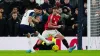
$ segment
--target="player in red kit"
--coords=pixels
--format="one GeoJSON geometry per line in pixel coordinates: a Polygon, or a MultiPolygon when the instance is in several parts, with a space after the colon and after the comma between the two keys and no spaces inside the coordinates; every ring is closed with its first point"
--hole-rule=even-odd
{"type": "MultiPolygon", "coordinates": [[[[53,7],[53,13],[50,15],[49,15],[47,23],[45,25],[45,29],[43,33],[42,32],[42,36],[45,38],[46,38],[50,37],[48,36],[51,35],[56,38],[60,38],[58,39],[62,40],[62,43],[66,46],[64,47],[68,48],[68,51],[71,52],[75,49],[76,46],[70,47],[69,46],[67,41],[64,37],[57,29],[62,27],[64,25],[58,25],[58,23],[61,17],[60,16],[58,13],[58,8],[57,7],[53,7]]],[[[41,40],[37,43],[41,43],[42,41],[41,40]]]]}

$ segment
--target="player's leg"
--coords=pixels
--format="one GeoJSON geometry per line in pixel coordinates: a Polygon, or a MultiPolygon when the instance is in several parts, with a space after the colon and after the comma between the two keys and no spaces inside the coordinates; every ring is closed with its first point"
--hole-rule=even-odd
{"type": "MultiPolygon", "coordinates": [[[[28,33],[27,36],[29,48],[30,49],[26,51],[29,53],[32,52],[36,52],[35,51],[33,48],[33,46],[31,41],[31,37],[30,33],[34,33],[35,32],[34,29],[34,25],[32,21],[32,19],[28,19],[28,21],[31,26],[27,25],[25,28],[26,33],[28,33]]],[[[24,28],[23,27],[23,29],[24,29],[24,28]]]]}
{"type": "MultiPolygon", "coordinates": [[[[46,29],[45,31],[43,31],[42,35],[45,39],[49,37],[49,34],[46,29]]],[[[42,43],[43,41],[39,39],[39,40],[35,45],[33,48],[34,48],[34,49],[39,47],[42,43]]],[[[53,43],[52,41],[51,44],[53,43]]],[[[50,44],[50,43],[49,42],[49,44],[50,44]]],[[[48,45],[48,44],[47,43],[47,45],[48,45]]]]}
{"type": "Polygon", "coordinates": [[[27,51],[28,53],[32,52],[36,52],[35,51],[33,48],[33,46],[31,41],[31,37],[30,33],[34,33],[34,31],[32,27],[27,25],[21,25],[22,31],[23,29],[23,34],[27,36],[27,37],[29,48],[27,51]]]}
{"type": "Polygon", "coordinates": [[[34,50],[33,47],[31,40],[31,36],[29,32],[27,35],[27,36],[29,48],[27,51],[27,53],[34,52],[36,51],[34,50]]]}
{"type": "Polygon", "coordinates": [[[52,44],[54,42],[46,40],[46,38],[44,37],[48,37],[46,33],[45,35],[47,36],[45,36],[40,35],[40,34],[37,30],[36,33],[35,33],[39,39],[43,41],[48,45],[52,44]]]}
{"type": "Polygon", "coordinates": [[[69,46],[67,41],[64,37],[59,31],[55,30],[55,35],[52,35],[55,37],[60,39],[64,45],[68,50],[70,52],[72,52],[75,48],[77,46],[69,47],[69,46]]]}
{"type": "Polygon", "coordinates": [[[60,38],[58,39],[62,40],[62,42],[65,46],[66,48],[70,48],[69,47],[67,40],[64,38],[65,37],[60,34],[58,34],[57,33],[56,38],[60,38]]]}
{"type": "Polygon", "coordinates": [[[72,52],[76,47],[77,46],[69,47],[67,40],[64,38],[64,36],[60,34],[57,34],[56,37],[60,39],[61,41],[62,39],[62,42],[66,48],[67,48],[69,52],[72,52]]]}
{"type": "Polygon", "coordinates": [[[40,44],[41,45],[43,41],[39,39],[37,43],[34,45],[33,49],[39,48],[40,44]]]}

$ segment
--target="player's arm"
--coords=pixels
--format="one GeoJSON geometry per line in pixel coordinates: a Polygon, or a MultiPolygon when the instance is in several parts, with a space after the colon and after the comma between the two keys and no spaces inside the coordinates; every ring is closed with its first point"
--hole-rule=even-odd
{"type": "Polygon", "coordinates": [[[29,17],[28,21],[32,27],[34,27],[34,23],[39,23],[40,21],[38,17],[36,19],[30,16],[29,17]]]}
{"type": "Polygon", "coordinates": [[[48,17],[48,28],[52,28],[56,29],[57,28],[61,28],[62,25],[56,25],[58,26],[53,25],[52,20],[52,15],[48,17]]]}
{"type": "Polygon", "coordinates": [[[29,21],[30,19],[33,23],[36,22],[34,23],[39,23],[40,21],[40,17],[38,15],[36,18],[31,16],[29,16],[29,21]]]}
{"type": "Polygon", "coordinates": [[[55,28],[53,29],[59,28],[62,26],[60,25],[56,26],[52,25],[52,22],[49,22],[48,24],[48,28],[55,28]]]}
{"type": "Polygon", "coordinates": [[[34,19],[36,18],[32,17],[32,16],[34,12],[31,12],[29,15],[28,20],[29,24],[33,27],[34,27],[34,22],[38,22],[39,21],[34,19]]]}
{"type": "Polygon", "coordinates": [[[34,12],[31,12],[29,15],[28,19],[29,23],[33,23],[31,22],[35,23],[33,22],[38,23],[39,23],[39,17],[33,17],[34,12]]]}
{"type": "Polygon", "coordinates": [[[31,26],[34,27],[34,23],[32,22],[32,18],[33,17],[29,16],[28,21],[31,26]]]}

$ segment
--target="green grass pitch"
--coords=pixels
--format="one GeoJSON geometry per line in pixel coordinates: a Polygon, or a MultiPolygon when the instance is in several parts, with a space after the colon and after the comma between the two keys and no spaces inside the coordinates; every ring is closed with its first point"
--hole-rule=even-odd
{"type": "Polygon", "coordinates": [[[17,51],[13,50],[14,51],[11,50],[7,51],[6,49],[5,51],[3,50],[0,51],[0,56],[100,56],[100,50],[89,50],[91,51],[85,50],[75,50],[71,53],[70,54],[67,50],[55,52],[51,50],[50,51],[48,50],[49,51],[44,50],[43,52],[43,50],[35,52],[36,53],[26,53],[26,51],[16,50],[17,51]]]}

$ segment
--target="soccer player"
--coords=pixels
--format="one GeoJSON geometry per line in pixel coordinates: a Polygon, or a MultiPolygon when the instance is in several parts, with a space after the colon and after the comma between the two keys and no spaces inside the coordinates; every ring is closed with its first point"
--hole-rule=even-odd
{"type": "MultiPolygon", "coordinates": [[[[64,26],[62,25],[58,25],[58,23],[60,19],[60,15],[58,13],[58,8],[57,7],[53,7],[53,13],[50,15],[49,15],[47,23],[45,25],[45,30],[42,34],[42,36],[45,38],[49,38],[47,37],[51,34],[53,37],[58,38],[63,41],[61,42],[66,46],[64,47],[68,48],[68,51],[71,52],[75,49],[76,46],[70,47],[69,46],[67,41],[62,34],[58,31],[57,30],[58,28],[62,28],[64,26]]],[[[43,41],[40,40],[39,43],[37,43],[38,46],[40,42],[41,43],[43,41]]]]}
{"type": "Polygon", "coordinates": [[[27,34],[28,42],[28,43],[30,47],[28,51],[26,52],[35,52],[33,49],[33,48],[30,37],[31,35],[29,34],[33,33],[41,40],[45,42],[46,42],[47,45],[54,43],[47,40],[43,37],[42,37],[38,31],[37,31],[35,27],[35,23],[39,23],[40,21],[40,15],[42,11],[42,10],[40,6],[35,6],[37,7],[33,9],[35,10],[29,10],[24,13],[26,14],[24,14],[20,25],[21,31],[23,34],[27,34]]]}

